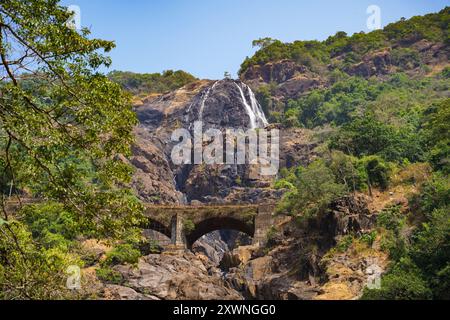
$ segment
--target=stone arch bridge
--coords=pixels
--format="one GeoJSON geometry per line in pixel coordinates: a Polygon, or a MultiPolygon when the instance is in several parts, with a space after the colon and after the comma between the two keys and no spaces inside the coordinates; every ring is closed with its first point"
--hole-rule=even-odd
{"type": "Polygon", "coordinates": [[[267,234],[274,222],[274,216],[275,204],[245,205],[222,205],[180,206],[158,205],[147,204],[145,212],[146,221],[142,228],[154,230],[161,233],[170,238],[170,242],[172,247],[180,249],[190,249],[196,240],[206,234],[216,230],[225,229],[236,230],[244,233],[253,238],[253,244],[257,244],[261,245],[265,242],[267,234]]]}

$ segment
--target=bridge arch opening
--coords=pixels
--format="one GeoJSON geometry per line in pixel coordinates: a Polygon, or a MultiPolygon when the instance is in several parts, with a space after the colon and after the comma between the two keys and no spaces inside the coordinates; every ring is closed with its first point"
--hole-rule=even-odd
{"type": "Polygon", "coordinates": [[[239,246],[244,246],[251,245],[253,241],[251,237],[244,233],[235,230],[221,229],[209,233],[201,237],[193,243],[191,249],[193,253],[202,255],[208,258],[212,263],[218,267],[220,267],[223,259],[227,254],[231,257],[231,252],[239,246]]]}
{"type": "Polygon", "coordinates": [[[148,217],[146,223],[141,227],[145,230],[144,234],[146,237],[159,242],[163,242],[165,244],[170,242],[172,230],[171,231],[171,226],[167,226],[160,222],[156,220],[149,218],[148,217]]]}
{"type": "Polygon", "coordinates": [[[149,241],[148,244],[150,249],[151,247],[150,253],[155,253],[159,251],[163,251],[165,247],[171,244],[172,242],[171,238],[164,234],[158,231],[156,231],[152,229],[144,229],[142,233],[145,238],[149,241]]]}
{"type": "Polygon", "coordinates": [[[208,234],[214,231],[223,230],[232,230],[244,233],[250,237],[254,236],[255,231],[254,222],[250,223],[237,219],[229,217],[214,217],[202,221],[195,224],[195,228],[191,231],[185,234],[186,240],[186,244],[188,249],[192,249],[192,245],[199,239],[203,236],[208,234]]]}

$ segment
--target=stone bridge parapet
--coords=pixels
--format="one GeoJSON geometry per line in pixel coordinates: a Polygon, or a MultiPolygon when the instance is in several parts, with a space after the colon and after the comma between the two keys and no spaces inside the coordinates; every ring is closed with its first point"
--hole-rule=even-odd
{"type": "Polygon", "coordinates": [[[172,246],[179,248],[190,249],[196,240],[204,235],[213,231],[223,229],[236,230],[244,233],[253,238],[253,244],[264,245],[267,234],[274,221],[275,204],[241,205],[216,205],[184,206],[154,205],[150,204],[146,206],[145,214],[147,221],[143,228],[154,230],[163,234],[169,238],[172,246]]]}

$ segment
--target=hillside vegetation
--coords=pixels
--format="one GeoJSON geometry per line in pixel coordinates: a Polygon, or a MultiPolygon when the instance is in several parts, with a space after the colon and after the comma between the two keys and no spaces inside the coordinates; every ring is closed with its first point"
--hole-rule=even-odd
{"type": "Polygon", "coordinates": [[[119,71],[113,71],[108,74],[108,78],[122,86],[127,91],[128,91],[134,95],[145,95],[157,93],[165,93],[179,88],[198,79],[186,72],[180,70],[176,71],[168,70],[161,73],[138,73],[119,71]]]}
{"type": "MultiPolygon", "coordinates": [[[[340,32],[324,41],[297,41],[290,44],[267,38],[254,41],[261,49],[243,62],[239,76],[254,89],[261,104],[272,122],[278,122],[287,133],[292,128],[308,128],[317,142],[313,160],[302,166],[298,164],[282,169],[273,188],[287,190],[278,207],[278,213],[292,216],[298,224],[329,213],[331,203],[346,195],[366,194],[376,203],[376,194],[392,196],[394,201],[376,206],[376,227],[363,234],[350,234],[336,247],[343,252],[354,242],[362,242],[368,246],[378,245],[390,259],[389,268],[382,277],[380,289],[365,289],[363,299],[450,299],[450,102],[449,98],[450,74],[448,59],[450,7],[439,12],[390,24],[383,30],[350,36],[340,32]],[[406,201],[397,201],[397,190],[406,201]]],[[[143,74],[115,71],[106,76],[99,71],[112,64],[107,54],[114,46],[113,42],[90,38],[88,29],[73,31],[67,24],[70,14],[54,0],[2,1],[0,13],[0,137],[1,158],[0,163],[0,299],[56,299],[97,298],[100,293],[69,290],[66,284],[70,271],[83,269],[82,287],[91,288],[98,279],[109,284],[122,284],[126,281],[113,267],[123,264],[136,267],[140,257],[159,250],[157,245],[142,235],[144,207],[132,187],[133,168],[126,159],[131,157],[138,121],[129,96],[142,97],[174,90],[197,79],[184,71],[166,71],[161,74],[143,74]],[[92,266],[92,280],[85,274],[92,266]],[[108,248],[98,252],[98,246],[108,248]]],[[[164,170],[164,164],[151,146],[142,153],[158,162],[157,173],[164,170]]],[[[304,260],[295,261],[290,255],[289,266],[302,265],[304,260]]],[[[207,186],[211,186],[210,176],[200,173],[207,186]]],[[[150,183],[164,179],[165,175],[156,175],[150,183]]],[[[199,282],[188,291],[198,293],[199,282]]],[[[156,113],[146,112],[149,118],[156,113]]]]}
{"type": "Polygon", "coordinates": [[[364,55],[382,48],[395,47],[395,60],[400,65],[405,65],[418,63],[418,54],[412,49],[402,48],[423,39],[435,42],[443,42],[449,45],[449,31],[448,26],[449,22],[450,6],[438,13],[414,17],[408,20],[403,19],[398,22],[387,25],[384,29],[368,33],[362,32],[349,36],[344,32],[338,32],[333,36],[328,37],[325,41],[297,41],[290,43],[284,43],[276,39],[266,38],[253,41],[253,45],[261,47],[253,56],[248,58],[242,63],[239,75],[244,74],[247,69],[254,65],[262,65],[270,62],[289,59],[315,70],[327,69],[328,64],[332,63],[333,68],[345,70],[353,63],[361,60],[364,55]],[[334,58],[342,57],[338,60],[334,58]]]}
{"type": "Polygon", "coordinates": [[[449,174],[450,128],[449,69],[448,56],[450,7],[440,12],[391,24],[382,30],[350,36],[340,32],[324,41],[299,41],[285,43],[269,38],[257,40],[253,44],[260,47],[253,57],[247,58],[241,66],[240,74],[243,79],[251,82],[258,92],[257,96],[272,122],[280,122],[284,128],[296,127],[313,129],[321,143],[316,150],[320,157],[309,165],[283,169],[274,187],[289,190],[277,209],[281,213],[292,215],[301,220],[326,214],[331,203],[347,193],[364,193],[371,196],[376,191],[391,194],[401,186],[407,201],[404,207],[391,203],[377,212],[378,218],[376,230],[364,236],[364,240],[379,239],[390,256],[391,262],[387,273],[383,276],[381,289],[366,289],[363,299],[448,299],[450,290],[450,193],[449,174]]]}

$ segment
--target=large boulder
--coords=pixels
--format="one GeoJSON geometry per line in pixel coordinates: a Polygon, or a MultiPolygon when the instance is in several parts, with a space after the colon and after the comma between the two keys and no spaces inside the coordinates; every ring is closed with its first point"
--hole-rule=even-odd
{"type": "Polygon", "coordinates": [[[161,255],[154,254],[146,256],[140,259],[137,266],[123,265],[114,267],[115,271],[120,272],[124,280],[124,285],[112,288],[116,292],[114,296],[119,299],[150,299],[173,300],[238,300],[243,298],[238,292],[231,288],[222,280],[220,271],[207,259],[201,259],[192,253],[187,252],[180,255],[161,254],[161,255]]]}

